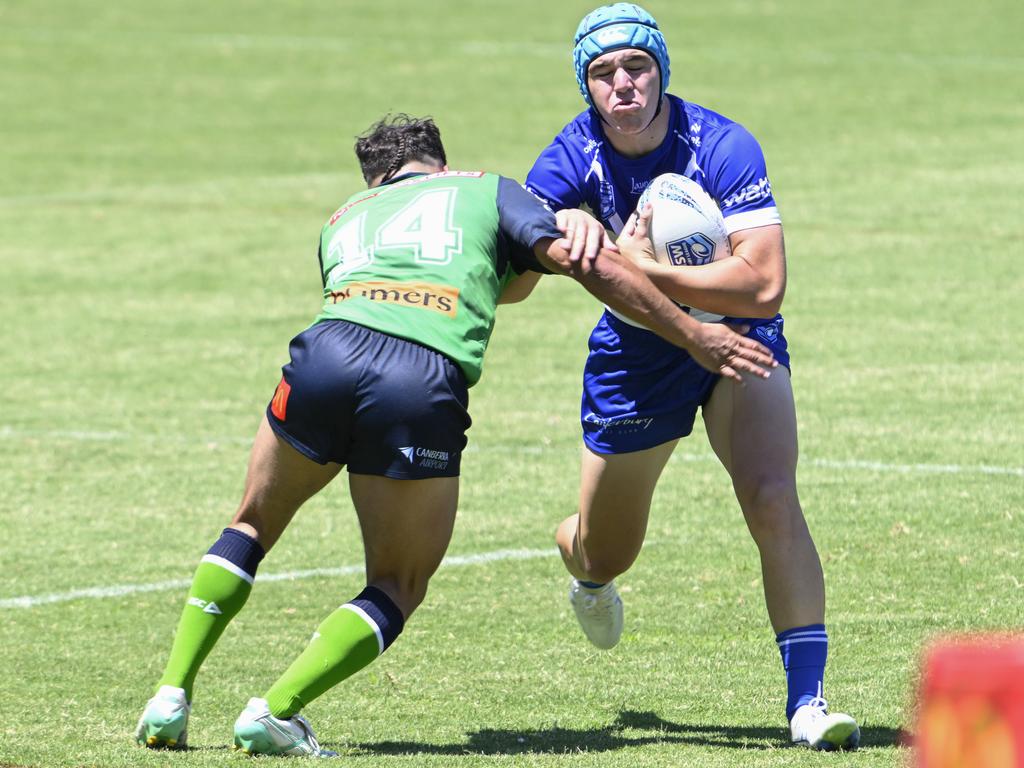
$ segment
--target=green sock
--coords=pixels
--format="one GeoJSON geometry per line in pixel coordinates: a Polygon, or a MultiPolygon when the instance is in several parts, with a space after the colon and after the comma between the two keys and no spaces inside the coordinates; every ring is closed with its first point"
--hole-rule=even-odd
{"type": "Polygon", "coordinates": [[[191,701],[194,681],[198,670],[228,624],[244,605],[252,589],[251,582],[218,564],[204,561],[197,568],[188,598],[180,619],[167,665],[158,686],[168,685],[185,689],[187,699],[191,701]]]}
{"type": "Polygon", "coordinates": [[[399,611],[382,592],[370,587],[358,597],[337,609],[322,622],[310,643],[288,669],[273,685],[265,697],[272,715],[279,718],[291,717],[320,695],[374,661],[400,632],[404,622],[399,611]]]}

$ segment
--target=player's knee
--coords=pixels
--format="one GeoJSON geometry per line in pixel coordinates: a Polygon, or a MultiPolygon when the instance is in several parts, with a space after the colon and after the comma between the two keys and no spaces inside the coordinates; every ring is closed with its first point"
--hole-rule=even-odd
{"type": "Polygon", "coordinates": [[[767,477],[756,482],[736,487],[737,497],[743,510],[751,534],[758,543],[792,539],[801,537],[807,534],[807,528],[799,502],[795,486],[790,480],[774,480],[767,477]]]}
{"type": "Polygon", "coordinates": [[[243,502],[231,521],[229,527],[236,529],[258,541],[263,548],[265,552],[269,552],[280,536],[282,529],[281,525],[276,525],[273,520],[268,521],[254,506],[243,502]]]}

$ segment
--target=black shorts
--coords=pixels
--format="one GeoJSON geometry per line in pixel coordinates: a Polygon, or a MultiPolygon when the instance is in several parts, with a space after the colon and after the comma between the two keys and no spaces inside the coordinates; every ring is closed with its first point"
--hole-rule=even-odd
{"type": "Polygon", "coordinates": [[[332,462],[347,465],[350,472],[406,479],[459,476],[461,454],[466,444],[465,432],[470,426],[466,380],[460,368],[446,356],[429,348],[346,321],[330,320],[320,322],[295,337],[290,344],[291,361],[282,368],[283,377],[267,410],[267,418],[275,433],[304,455],[321,464],[332,462]]]}

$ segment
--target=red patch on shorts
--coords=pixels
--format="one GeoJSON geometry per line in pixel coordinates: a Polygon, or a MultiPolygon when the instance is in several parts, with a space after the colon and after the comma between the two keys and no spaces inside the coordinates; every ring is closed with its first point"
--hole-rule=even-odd
{"type": "Polygon", "coordinates": [[[291,388],[282,376],[282,378],[278,385],[271,403],[271,412],[277,419],[283,422],[286,420],[286,415],[287,403],[291,388]]]}

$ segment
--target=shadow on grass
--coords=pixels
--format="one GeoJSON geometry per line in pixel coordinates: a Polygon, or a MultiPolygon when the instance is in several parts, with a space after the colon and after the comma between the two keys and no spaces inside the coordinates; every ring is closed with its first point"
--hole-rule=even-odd
{"type": "MultiPolygon", "coordinates": [[[[483,729],[469,734],[466,742],[454,744],[437,744],[402,741],[385,741],[349,745],[350,750],[376,754],[400,755],[411,754],[442,754],[507,755],[529,753],[603,752],[660,743],[674,743],[701,746],[756,750],[775,749],[790,746],[788,732],[782,727],[691,725],[667,721],[652,712],[623,710],[611,725],[593,729],[577,729],[557,727],[525,730],[483,729]]],[[[885,727],[862,728],[862,747],[891,747],[904,742],[900,730],[885,727]]]]}

